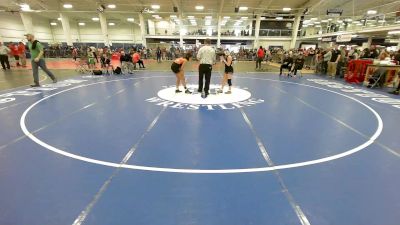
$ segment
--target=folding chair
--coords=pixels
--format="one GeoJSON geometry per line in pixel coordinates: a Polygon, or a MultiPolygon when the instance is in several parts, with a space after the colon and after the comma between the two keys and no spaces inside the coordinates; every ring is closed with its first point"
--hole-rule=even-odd
{"type": "Polygon", "coordinates": [[[384,83],[384,81],[386,70],[382,68],[375,70],[369,79],[368,78],[369,83],[367,87],[372,88],[379,87],[383,87],[384,83]]]}

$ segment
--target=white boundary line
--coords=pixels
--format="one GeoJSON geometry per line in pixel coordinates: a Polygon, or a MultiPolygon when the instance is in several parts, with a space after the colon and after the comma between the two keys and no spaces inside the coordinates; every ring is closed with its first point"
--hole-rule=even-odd
{"type": "MultiPolygon", "coordinates": [[[[374,142],[380,135],[383,129],[383,121],[379,114],[369,106],[355,98],[344,94],[323,88],[309,85],[286,81],[260,78],[253,78],[237,77],[243,79],[249,79],[264,80],[298,85],[322,90],[342,96],[352,100],[362,105],[372,112],[376,118],[378,123],[378,126],[374,134],[364,143],[356,147],[335,155],[313,160],[303,162],[279,165],[267,167],[236,169],[219,169],[214,170],[200,169],[186,169],[170,168],[154,167],[133,165],[114,163],[85,157],[67,152],[50,145],[37,138],[27,128],[25,123],[26,117],[30,110],[42,101],[65,92],[73,90],[78,88],[90,86],[102,83],[114,82],[124,80],[141,79],[143,78],[132,78],[98,82],[89,84],[76,86],[56,93],[39,100],[26,109],[22,115],[20,121],[20,126],[24,134],[37,144],[51,151],[68,157],[90,163],[112,167],[119,167],[129,169],[148,171],[178,173],[203,174],[222,174],[243,173],[262,172],[285,169],[301,167],[318,164],[342,158],[363,150],[374,142]]],[[[172,77],[170,76],[154,76],[149,78],[172,77]]]]}

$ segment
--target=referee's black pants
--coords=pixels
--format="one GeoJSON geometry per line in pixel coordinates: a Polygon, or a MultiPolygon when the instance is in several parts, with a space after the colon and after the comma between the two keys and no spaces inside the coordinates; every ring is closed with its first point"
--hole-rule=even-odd
{"type": "Polygon", "coordinates": [[[199,86],[198,91],[201,92],[203,91],[203,80],[205,76],[205,81],[204,92],[207,94],[209,94],[209,89],[211,77],[212,67],[212,65],[208,64],[200,64],[199,69],[199,86]]]}

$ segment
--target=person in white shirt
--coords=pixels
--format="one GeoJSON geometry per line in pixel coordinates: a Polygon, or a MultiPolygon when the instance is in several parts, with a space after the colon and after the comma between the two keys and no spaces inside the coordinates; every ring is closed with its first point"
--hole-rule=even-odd
{"type": "Polygon", "coordinates": [[[10,64],[8,59],[8,55],[11,51],[10,49],[1,42],[0,43],[0,59],[3,70],[10,69],[10,64]],[[6,66],[7,64],[7,68],[6,66]]]}
{"type": "Polygon", "coordinates": [[[215,50],[210,46],[211,42],[211,40],[206,38],[205,42],[205,46],[201,47],[198,52],[197,57],[198,58],[200,62],[199,69],[199,83],[198,92],[201,93],[203,92],[203,81],[205,77],[204,93],[204,97],[207,98],[209,91],[210,82],[211,78],[212,66],[215,62],[216,56],[215,50]]]}

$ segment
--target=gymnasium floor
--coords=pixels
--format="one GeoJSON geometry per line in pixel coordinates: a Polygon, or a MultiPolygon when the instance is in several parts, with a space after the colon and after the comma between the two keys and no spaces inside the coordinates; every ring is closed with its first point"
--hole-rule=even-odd
{"type": "MultiPolygon", "coordinates": [[[[301,78],[280,77],[275,73],[235,73],[233,95],[213,94],[203,100],[198,95],[173,94],[175,78],[170,72],[141,71],[131,75],[97,77],[89,76],[73,76],[55,85],[50,84],[34,89],[24,87],[0,92],[0,121],[1,125],[0,146],[0,225],[53,225],[68,224],[107,225],[111,224],[170,225],[253,225],[267,224],[398,225],[400,220],[400,143],[399,138],[400,98],[375,90],[371,90],[314,75],[306,75],[301,78]]],[[[197,83],[196,72],[188,72],[187,77],[192,91],[197,83]]],[[[220,73],[213,73],[212,84],[220,83],[220,73]]]]}

